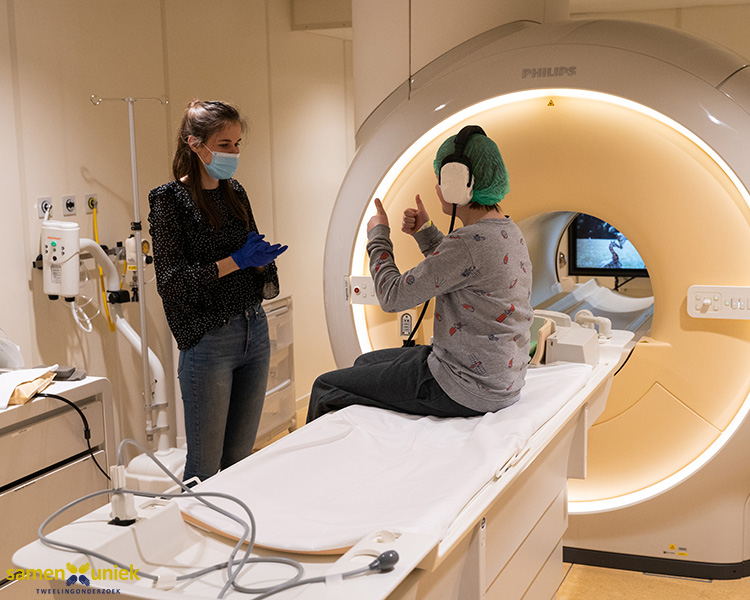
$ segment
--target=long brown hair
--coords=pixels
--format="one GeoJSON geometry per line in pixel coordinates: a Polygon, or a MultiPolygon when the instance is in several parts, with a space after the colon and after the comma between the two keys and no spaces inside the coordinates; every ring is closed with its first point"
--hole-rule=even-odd
{"type": "MultiPolygon", "coordinates": [[[[204,144],[211,136],[231,123],[240,123],[243,134],[247,127],[236,108],[226,103],[218,101],[193,101],[186,107],[177,137],[177,147],[173,161],[172,170],[176,181],[186,176],[184,183],[189,190],[197,206],[217,231],[222,228],[222,219],[220,211],[216,205],[208,201],[201,183],[201,160],[186,142],[191,135],[204,144]]],[[[249,216],[245,207],[240,201],[229,180],[219,180],[219,187],[227,201],[231,212],[240,219],[245,221],[248,230],[250,226],[249,216]]]]}

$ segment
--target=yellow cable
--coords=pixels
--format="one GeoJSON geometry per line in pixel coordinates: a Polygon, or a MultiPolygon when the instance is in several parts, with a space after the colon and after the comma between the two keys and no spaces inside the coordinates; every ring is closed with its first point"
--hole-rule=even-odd
{"type": "Polygon", "coordinates": [[[123,261],[123,274],[122,278],[120,282],[120,288],[122,291],[123,287],[123,283],[125,279],[127,276],[127,272],[128,268],[127,259],[123,261]]]}
{"type": "MultiPolygon", "coordinates": [[[[104,280],[103,270],[101,266],[98,267],[101,287],[102,300],[103,300],[105,311],[110,330],[114,332],[116,328],[114,322],[112,321],[106,297],[105,285],[104,280]]],[[[99,244],[97,212],[96,205],[93,208],[93,221],[95,242],[99,244]]]]}

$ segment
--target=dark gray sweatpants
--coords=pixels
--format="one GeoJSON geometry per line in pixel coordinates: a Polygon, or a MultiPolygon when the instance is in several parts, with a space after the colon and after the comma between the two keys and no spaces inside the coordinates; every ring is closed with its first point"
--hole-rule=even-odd
{"type": "Polygon", "coordinates": [[[433,377],[427,363],[427,359],[432,349],[431,345],[379,350],[364,354],[356,359],[353,366],[323,374],[314,382],[311,392],[307,423],[328,412],[356,404],[377,407],[414,415],[445,417],[471,417],[483,414],[458,404],[445,394],[433,377]]]}

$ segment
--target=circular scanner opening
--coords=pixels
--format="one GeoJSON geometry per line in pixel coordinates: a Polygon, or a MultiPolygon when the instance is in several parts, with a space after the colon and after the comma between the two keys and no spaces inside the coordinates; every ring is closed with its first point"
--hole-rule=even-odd
{"type": "MultiPolygon", "coordinates": [[[[435,178],[431,163],[441,141],[467,124],[479,124],[497,142],[509,170],[511,191],[501,206],[523,229],[532,257],[534,280],[533,305],[549,302],[561,291],[558,273],[558,243],[571,214],[585,213],[617,226],[639,252],[648,268],[653,294],[653,315],[649,334],[637,343],[627,363],[616,376],[605,412],[589,432],[589,478],[570,483],[571,512],[608,510],[653,497],[688,476],[721,446],[740,418],[748,393],[748,382],[740,366],[750,359],[750,323],[691,319],[686,312],[686,295],[689,285],[719,282],[725,285],[742,285],[750,279],[750,262],[739,259],[750,254],[748,194],[716,153],[687,129],[645,107],[605,94],[557,89],[511,94],[462,111],[429,131],[406,152],[383,179],[372,197],[380,197],[391,219],[395,256],[402,272],[422,260],[414,240],[398,231],[401,214],[419,192],[432,218],[446,232],[449,219],[442,214],[434,192],[435,178]]],[[[386,315],[377,306],[353,307],[361,349],[400,346],[398,315],[386,315]]],[[[363,242],[370,207],[364,216],[353,261],[352,275],[368,274],[363,242]]],[[[422,326],[418,342],[428,342],[432,328],[430,312],[422,326]]]]}
{"type": "Polygon", "coordinates": [[[560,291],[549,299],[535,304],[535,308],[566,313],[573,319],[580,310],[589,310],[597,316],[608,318],[614,329],[626,330],[634,334],[635,342],[650,333],[651,322],[653,314],[653,293],[646,263],[634,245],[620,228],[594,216],[583,213],[562,213],[556,218],[537,219],[525,225],[532,239],[541,237],[560,240],[555,254],[557,258],[556,273],[560,291]]]}

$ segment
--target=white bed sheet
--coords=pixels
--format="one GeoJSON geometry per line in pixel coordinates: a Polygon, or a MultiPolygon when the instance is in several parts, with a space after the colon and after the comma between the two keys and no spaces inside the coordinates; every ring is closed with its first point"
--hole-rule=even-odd
{"type": "MultiPolygon", "coordinates": [[[[442,538],[460,509],[516,454],[524,448],[531,436],[583,387],[593,369],[589,365],[562,363],[530,369],[518,404],[481,417],[446,419],[413,416],[357,405],[324,416],[195,487],[199,491],[221,491],[242,499],[252,510],[256,520],[258,545],[293,552],[328,552],[352,546],[370,532],[382,529],[415,532],[442,538]]],[[[186,516],[230,537],[239,537],[238,525],[195,501],[187,498],[179,501],[186,516]]],[[[223,500],[215,502],[238,514],[237,505],[223,500]]]]}

